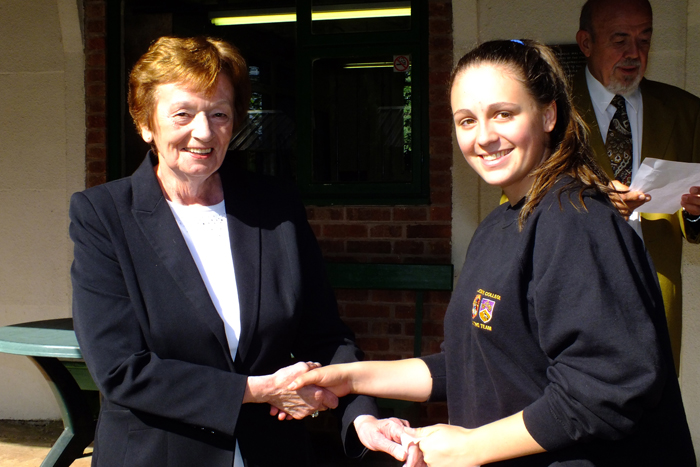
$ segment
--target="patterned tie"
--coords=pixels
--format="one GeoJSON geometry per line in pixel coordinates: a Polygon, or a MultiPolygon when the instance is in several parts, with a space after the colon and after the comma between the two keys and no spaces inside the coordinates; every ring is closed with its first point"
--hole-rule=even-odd
{"type": "Polygon", "coordinates": [[[611,103],[616,107],[616,111],[611,121],[606,138],[606,148],[607,154],[610,160],[615,179],[629,186],[631,181],[632,169],[632,135],[624,98],[617,94],[613,99],[611,103]]]}

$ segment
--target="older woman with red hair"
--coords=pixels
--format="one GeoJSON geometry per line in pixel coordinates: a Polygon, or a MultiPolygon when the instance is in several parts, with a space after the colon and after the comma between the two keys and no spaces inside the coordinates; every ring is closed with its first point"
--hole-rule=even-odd
{"type": "MultiPolygon", "coordinates": [[[[103,396],[92,466],[235,466],[310,465],[312,456],[301,418],[339,405],[336,396],[322,388],[286,389],[293,379],[321,363],[351,362],[362,358],[353,336],[338,317],[334,294],[326,279],[321,254],[296,191],[278,181],[226,168],[225,159],[232,134],[246,117],[250,93],[247,66],[237,49],[225,42],[208,38],[164,37],[153,43],[131,72],[129,84],[129,109],[142,138],[153,147],[133,175],[73,195],[70,208],[70,233],[75,245],[72,273],[75,328],[87,365],[103,396]]],[[[346,450],[361,452],[355,433],[364,433],[360,422],[376,423],[373,399],[362,396],[340,401],[346,450]]]]}

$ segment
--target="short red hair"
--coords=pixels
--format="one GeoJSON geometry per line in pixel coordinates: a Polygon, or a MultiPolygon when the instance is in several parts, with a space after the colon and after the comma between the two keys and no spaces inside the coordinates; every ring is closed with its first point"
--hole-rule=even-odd
{"type": "Polygon", "coordinates": [[[156,103],[155,91],[158,85],[173,83],[183,83],[191,87],[196,91],[211,95],[215,92],[217,80],[222,76],[229,80],[234,92],[234,131],[247,117],[251,92],[247,64],[237,48],[222,40],[201,36],[184,38],[164,36],[152,43],[148,50],[136,63],[129,76],[128,103],[130,113],[138,131],[144,126],[151,129],[152,117],[156,103]]]}

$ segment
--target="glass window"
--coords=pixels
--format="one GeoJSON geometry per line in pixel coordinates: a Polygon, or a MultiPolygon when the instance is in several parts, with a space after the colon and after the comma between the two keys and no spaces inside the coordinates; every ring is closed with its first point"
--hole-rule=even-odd
{"type": "MultiPolygon", "coordinates": [[[[309,204],[381,204],[426,202],[428,197],[426,136],[427,118],[422,90],[427,84],[427,6],[420,0],[266,0],[252,1],[230,0],[181,0],[170,2],[155,0],[123,0],[123,75],[116,82],[125,83],[128,71],[153,40],[164,34],[187,35],[208,35],[225,39],[237,46],[248,62],[253,91],[249,116],[231,142],[229,157],[248,170],[294,178],[309,204]]],[[[120,173],[111,173],[111,179],[130,174],[140,163],[147,147],[135,133],[126,109],[118,111],[125,136],[118,145],[122,153],[120,173]]]]}
{"type": "Polygon", "coordinates": [[[411,162],[411,90],[410,59],[406,56],[395,57],[401,64],[398,70],[394,65],[394,57],[389,55],[348,58],[317,59],[313,64],[313,160],[312,179],[314,183],[359,182],[410,182],[413,168],[411,162]]]}

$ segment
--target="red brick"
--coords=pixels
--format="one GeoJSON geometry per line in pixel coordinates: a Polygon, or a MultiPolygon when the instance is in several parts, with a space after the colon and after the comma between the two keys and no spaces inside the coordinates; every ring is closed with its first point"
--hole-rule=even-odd
{"type": "Polygon", "coordinates": [[[106,161],[92,160],[86,162],[86,169],[89,173],[98,175],[106,173],[106,161]]]}
{"type": "MultiPolygon", "coordinates": [[[[431,33],[429,36],[429,46],[432,56],[451,56],[452,46],[452,37],[449,30],[448,21],[444,20],[431,20],[429,26],[439,28],[435,30],[436,34],[431,33]]],[[[451,68],[452,64],[450,59],[449,65],[451,68]]]]}
{"type": "Polygon", "coordinates": [[[430,131],[432,135],[446,137],[451,137],[452,133],[452,122],[447,120],[439,121],[435,118],[432,118],[429,124],[430,131]]]}
{"type": "Polygon", "coordinates": [[[452,195],[451,191],[447,190],[448,191],[442,190],[432,190],[431,193],[431,200],[433,204],[451,204],[452,199],[452,195]]]}
{"type": "Polygon", "coordinates": [[[441,344],[443,339],[438,340],[430,338],[428,339],[423,339],[422,344],[422,355],[428,355],[438,353],[441,351],[441,344]]]}
{"type": "Polygon", "coordinates": [[[369,326],[367,321],[363,320],[356,320],[348,319],[344,320],[345,324],[357,335],[364,335],[368,333],[369,326]]]}
{"type": "MultiPolygon", "coordinates": [[[[320,238],[321,231],[321,227],[318,225],[311,224],[310,226],[313,233],[316,238],[320,238]]],[[[323,245],[322,247],[321,245],[321,250],[325,252],[323,245]]]]}
{"type": "Polygon", "coordinates": [[[104,36],[92,36],[87,38],[86,42],[85,49],[91,51],[96,51],[100,50],[101,51],[106,50],[106,42],[104,36]]]}
{"type": "Polygon", "coordinates": [[[86,124],[88,129],[95,128],[106,128],[106,115],[94,114],[92,115],[88,115],[86,119],[86,124]]]}
{"type": "MultiPolygon", "coordinates": [[[[445,86],[445,89],[441,91],[446,93],[450,78],[450,71],[440,71],[438,72],[433,72],[429,73],[429,83],[432,87],[433,85],[440,86],[445,86]]],[[[428,61],[438,61],[432,58],[428,61]]]]}
{"type": "Polygon", "coordinates": [[[437,171],[450,171],[452,167],[452,158],[431,158],[430,163],[430,172],[437,171]]]}
{"type": "Polygon", "coordinates": [[[425,304],[423,312],[424,312],[424,319],[427,321],[436,321],[443,322],[447,306],[443,304],[425,304]]]}
{"type": "Polygon", "coordinates": [[[452,296],[452,292],[448,291],[426,291],[424,298],[425,303],[436,304],[448,304],[452,296]]]}
{"type": "MultiPolygon", "coordinates": [[[[429,35],[432,39],[433,36],[452,36],[453,29],[452,26],[452,21],[450,18],[438,17],[431,17],[429,20],[429,35]]],[[[453,47],[452,41],[445,45],[451,51],[453,47]]]]}
{"type": "Polygon", "coordinates": [[[103,68],[93,68],[86,69],[85,77],[86,83],[97,82],[105,82],[106,78],[106,70],[103,68]]]}
{"type": "Polygon", "coordinates": [[[403,227],[399,225],[376,225],[370,227],[369,232],[369,236],[373,238],[399,238],[403,236],[403,227]]]}
{"type": "Polygon", "coordinates": [[[412,306],[398,306],[398,305],[394,307],[394,317],[397,319],[406,319],[413,320],[415,317],[415,306],[411,305],[412,306]]]}
{"type": "Polygon", "coordinates": [[[429,96],[430,102],[434,104],[438,102],[449,102],[449,74],[445,74],[443,81],[432,83],[428,92],[429,96]]]}
{"type": "Polygon", "coordinates": [[[372,322],[370,326],[370,334],[377,336],[392,336],[401,335],[403,332],[403,326],[398,322],[392,322],[384,320],[372,322]]]}
{"type": "Polygon", "coordinates": [[[436,17],[443,17],[448,19],[452,19],[452,2],[442,1],[431,1],[428,3],[429,15],[431,18],[436,17]]]}
{"type": "Polygon", "coordinates": [[[427,208],[423,207],[395,207],[393,211],[393,221],[420,221],[427,220],[428,216],[427,208]]]}
{"type": "Polygon", "coordinates": [[[86,18],[85,25],[87,35],[103,35],[106,33],[105,20],[102,18],[86,18]]]}
{"type": "Polygon", "coordinates": [[[84,5],[85,10],[84,14],[86,18],[93,18],[98,17],[105,18],[105,5],[104,1],[86,1],[84,5]]]}
{"type": "Polygon", "coordinates": [[[370,297],[371,301],[375,302],[398,303],[404,303],[405,301],[404,295],[405,295],[404,291],[398,290],[379,290],[371,290],[370,297]]]}
{"type": "Polygon", "coordinates": [[[87,146],[86,153],[86,159],[91,160],[100,160],[98,159],[106,160],[106,148],[104,145],[96,146],[87,146]]]}
{"type": "Polygon", "coordinates": [[[451,227],[448,225],[409,225],[407,228],[407,238],[451,238],[451,227]]]}
{"type": "Polygon", "coordinates": [[[452,180],[451,173],[447,172],[432,172],[430,175],[430,181],[431,185],[436,186],[441,186],[446,187],[451,185],[452,180]]]}
{"type": "Polygon", "coordinates": [[[86,140],[88,144],[97,143],[106,143],[106,131],[103,129],[89,129],[87,131],[86,140]]]}
{"type": "Polygon", "coordinates": [[[451,255],[451,241],[446,239],[444,240],[440,240],[427,242],[427,252],[431,255],[451,255]]]}
{"type": "Polygon", "coordinates": [[[86,97],[101,97],[106,95],[106,86],[104,82],[98,82],[96,83],[90,84],[86,86],[86,97]]]}
{"type": "Polygon", "coordinates": [[[391,339],[390,349],[396,352],[413,352],[414,344],[414,338],[400,338],[396,337],[391,339]]]}
{"type": "Polygon", "coordinates": [[[344,240],[329,240],[320,238],[319,232],[317,232],[317,228],[320,230],[321,226],[314,225],[312,224],[311,226],[314,233],[319,239],[319,244],[324,255],[328,254],[339,253],[345,253],[345,244],[344,240]]]}
{"type": "Polygon", "coordinates": [[[346,210],[348,220],[355,221],[386,221],[391,219],[391,210],[388,208],[355,207],[354,207],[348,207],[346,210]]]}
{"type": "Polygon", "coordinates": [[[443,118],[441,119],[452,121],[452,113],[450,104],[446,102],[441,102],[439,103],[435,103],[429,107],[430,115],[436,118],[443,118]]]}
{"type": "Polygon", "coordinates": [[[86,54],[86,67],[104,67],[106,62],[106,58],[105,54],[100,52],[90,53],[86,54]]]}
{"type": "Polygon", "coordinates": [[[106,174],[92,174],[88,173],[86,177],[86,188],[88,188],[102,184],[106,182],[106,174]]]}
{"type": "Polygon", "coordinates": [[[346,316],[354,318],[388,318],[390,315],[390,308],[388,305],[362,304],[352,303],[354,304],[345,304],[345,310],[346,316]]]}
{"type": "Polygon", "coordinates": [[[96,98],[92,98],[86,99],[86,110],[87,114],[95,114],[104,113],[106,106],[106,101],[104,97],[100,98],[96,98]]]}
{"type": "Polygon", "coordinates": [[[369,338],[358,337],[356,340],[357,343],[362,350],[366,352],[379,351],[386,351],[390,349],[389,344],[389,338],[379,338],[375,337],[369,338]]]}
{"type": "Polygon", "coordinates": [[[328,208],[324,207],[307,207],[307,218],[320,221],[323,220],[327,221],[330,220],[335,221],[340,220],[344,220],[344,208],[332,207],[328,208]]]}
{"type": "Polygon", "coordinates": [[[430,156],[431,160],[442,161],[452,161],[453,155],[452,136],[450,131],[450,136],[435,136],[431,138],[431,151],[430,156]]]}
{"type": "Polygon", "coordinates": [[[430,219],[438,221],[452,221],[452,213],[451,206],[432,206],[430,209],[430,219]]]}
{"type": "Polygon", "coordinates": [[[391,243],[388,241],[347,241],[347,253],[385,254],[391,252],[391,243]]]}
{"type": "Polygon", "coordinates": [[[425,249],[425,243],[420,241],[394,241],[394,247],[393,251],[395,254],[404,255],[408,254],[419,255],[424,253],[425,249]]]}
{"type": "Polygon", "coordinates": [[[424,337],[443,337],[444,329],[444,324],[441,322],[424,322],[423,325],[422,332],[424,337]]]}
{"type": "Polygon", "coordinates": [[[324,237],[339,238],[354,238],[367,237],[367,225],[349,224],[333,224],[331,225],[324,225],[322,231],[324,237]]]}

